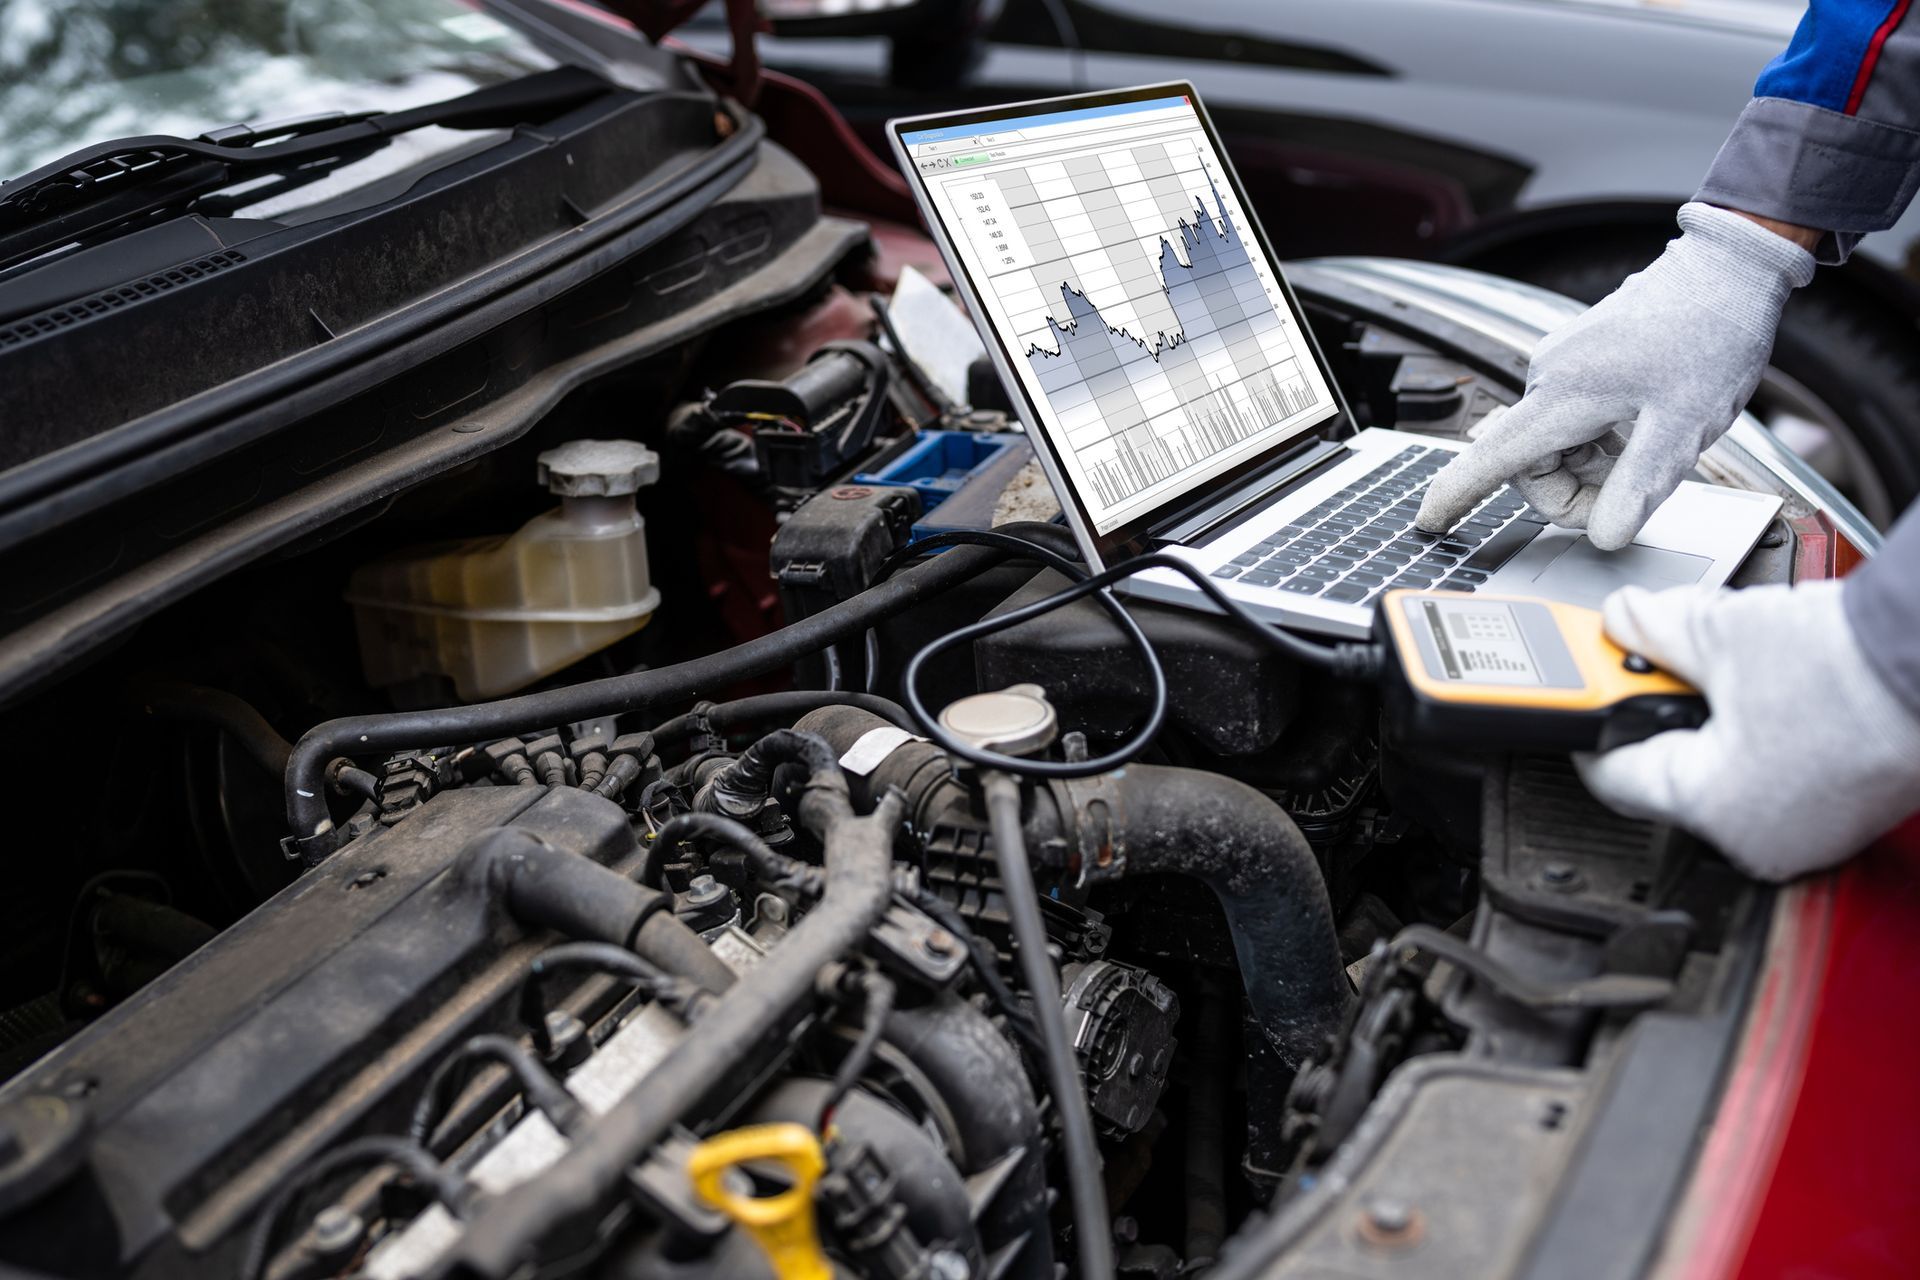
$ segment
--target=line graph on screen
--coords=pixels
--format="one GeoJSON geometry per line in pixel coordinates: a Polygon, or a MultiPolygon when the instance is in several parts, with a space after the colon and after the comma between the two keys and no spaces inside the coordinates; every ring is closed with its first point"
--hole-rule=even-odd
{"type": "Polygon", "coordinates": [[[955,184],[963,222],[988,264],[992,286],[1020,335],[1025,358],[1053,410],[1087,487],[1098,503],[1110,509],[1179,481],[1277,427],[1331,403],[1311,361],[1303,360],[1291,322],[1269,297],[1243,231],[1198,145],[1175,137],[1001,171],[955,184]]]}

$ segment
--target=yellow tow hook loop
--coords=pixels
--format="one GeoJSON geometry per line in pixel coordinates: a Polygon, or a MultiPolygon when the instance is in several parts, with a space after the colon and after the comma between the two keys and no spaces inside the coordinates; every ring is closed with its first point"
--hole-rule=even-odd
{"type": "Polygon", "coordinates": [[[743,1128],[716,1135],[697,1146],[688,1159],[688,1176],[699,1195],[752,1237],[767,1256],[777,1280],[833,1280],[833,1270],[818,1240],[812,1196],[826,1164],[818,1139],[808,1127],[795,1123],[777,1123],[743,1128]],[[767,1198],[742,1194],[727,1185],[726,1175],[744,1163],[764,1161],[780,1165],[794,1181],[792,1186],[767,1198]]]}

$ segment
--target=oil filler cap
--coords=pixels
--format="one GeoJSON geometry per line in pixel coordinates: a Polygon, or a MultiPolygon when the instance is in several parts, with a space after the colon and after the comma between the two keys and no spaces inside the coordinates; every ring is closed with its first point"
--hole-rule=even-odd
{"type": "Polygon", "coordinates": [[[1015,756],[1031,755],[1054,742],[1058,728],[1057,714],[1040,686],[1024,682],[1001,690],[971,695],[949,704],[940,714],[940,726],[977,749],[1015,756]]]}

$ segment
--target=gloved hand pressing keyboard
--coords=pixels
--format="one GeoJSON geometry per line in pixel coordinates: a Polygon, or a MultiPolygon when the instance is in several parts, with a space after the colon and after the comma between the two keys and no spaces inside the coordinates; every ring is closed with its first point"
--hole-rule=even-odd
{"type": "Polygon", "coordinates": [[[1595,547],[1611,550],[1625,546],[1746,404],[1767,365],[1780,316],[1792,289],[1808,283],[1816,266],[1812,253],[1735,213],[1691,202],[1678,213],[1683,232],[1656,261],[1586,312],[1545,336],[1533,354],[1525,396],[1433,479],[1416,519],[1419,529],[1438,534],[1451,528],[1481,500],[1509,481],[1534,508],[1557,524],[1586,530],[1595,547]]]}
{"type": "Polygon", "coordinates": [[[1575,757],[1581,774],[1595,795],[1623,814],[1671,822],[1711,842],[1745,872],[1774,881],[1837,864],[1920,807],[1920,720],[1889,690],[1862,651],[1844,609],[1842,582],[1820,582],[1729,591],[1685,587],[1655,593],[1626,587],[1604,602],[1604,629],[1616,643],[1697,686],[1709,701],[1710,718],[1700,729],[1669,732],[1604,754],[1575,757]]]}

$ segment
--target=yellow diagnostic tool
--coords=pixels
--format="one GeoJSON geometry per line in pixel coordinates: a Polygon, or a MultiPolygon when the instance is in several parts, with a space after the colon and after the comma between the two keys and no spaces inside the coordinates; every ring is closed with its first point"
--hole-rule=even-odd
{"type": "Polygon", "coordinates": [[[1522,749],[1606,750],[1673,729],[1696,727],[1706,719],[1706,703],[1696,690],[1612,643],[1604,634],[1599,612],[1553,601],[1401,590],[1387,593],[1378,609],[1375,628],[1384,647],[1383,700],[1397,735],[1409,743],[1486,750],[1522,749]]]}

